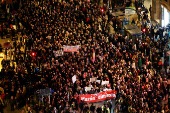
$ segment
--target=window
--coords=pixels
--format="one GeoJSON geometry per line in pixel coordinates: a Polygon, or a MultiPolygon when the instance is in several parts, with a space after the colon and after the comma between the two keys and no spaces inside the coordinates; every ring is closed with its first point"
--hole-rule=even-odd
{"type": "Polygon", "coordinates": [[[162,6],[161,5],[161,9],[162,13],[161,11],[162,15],[162,27],[164,27],[168,25],[169,23],[169,13],[167,9],[162,6]]]}
{"type": "MultiPolygon", "coordinates": [[[[170,21],[170,16],[169,17],[169,23],[170,21]]],[[[170,11],[169,14],[170,15],[170,11]]]]}
{"type": "Polygon", "coordinates": [[[165,7],[161,6],[162,16],[162,20],[164,20],[164,8],[165,7]]]}

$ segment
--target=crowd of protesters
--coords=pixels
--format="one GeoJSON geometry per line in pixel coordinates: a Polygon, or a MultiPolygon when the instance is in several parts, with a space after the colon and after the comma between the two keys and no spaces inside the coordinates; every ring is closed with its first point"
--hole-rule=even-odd
{"type": "Polygon", "coordinates": [[[88,1],[68,0],[60,2],[56,0],[29,1],[23,2],[22,1],[20,7],[13,7],[17,12],[14,17],[18,27],[20,21],[24,27],[18,30],[21,34],[19,34],[19,42],[15,41],[13,44],[14,53],[13,51],[14,60],[17,65],[11,64],[5,60],[1,62],[2,67],[0,79],[1,81],[0,85],[4,90],[1,96],[2,100],[0,106],[7,104],[11,104],[11,111],[18,109],[25,104],[29,113],[34,109],[37,113],[48,112],[46,113],[56,112],[60,113],[62,112],[67,113],[77,111],[87,113],[96,111],[98,113],[110,112],[110,105],[105,103],[102,107],[93,105],[90,108],[82,102],[78,104],[78,100],[73,96],[76,94],[96,93],[108,86],[103,86],[96,82],[90,82],[90,78],[95,77],[99,80],[104,81],[109,81],[112,89],[117,91],[114,113],[125,112],[136,112],[140,113],[147,112],[155,113],[160,112],[166,113],[170,112],[167,101],[169,92],[168,78],[170,78],[168,63],[169,58],[167,53],[168,49],[164,49],[166,45],[165,44],[169,38],[169,34],[160,30],[154,33],[155,27],[148,28],[146,24],[146,38],[133,42],[126,36],[122,36],[120,33],[110,34],[107,12],[101,12],[101,7],[99,4],[88,1]],[[79,52],[65,52],[63,56],[55,57],[53,51],[62,50],[64,45],[80,45],[79,52]],[[35,98],[31,96],[37,94],[37,90],[50,88],[54,91],[49,101],[48,95],[43,97],[44,102],[40,103],[38,96],[35,98]],[[92,92],[86,92],[84,88],[86,86],[93,86],[92,92]],[[75,83],[73,83],[71,78],[75,75],[77,75],[77,79],[75,83]],[[93,61],[93,51],[95,51],[95,61],[93,61]],[[35,52],[35,56],[31,56],[31,52],[35,52]],[[22,53],[21,48],[24,48],[24,53],[22,53]],[[166,59],[162,62],[163,57],[166,59]],[[164,73],[163,69],[167,70],[164,73]],[[101,30],[99,27],[101,24],[101,30]]]}

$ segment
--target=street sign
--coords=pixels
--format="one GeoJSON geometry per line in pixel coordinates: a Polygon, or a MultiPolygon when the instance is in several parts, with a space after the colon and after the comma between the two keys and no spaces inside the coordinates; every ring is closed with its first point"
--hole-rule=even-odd
{"type": "Polygon", "coordinates": [[[47,88],[49,89],[40,89],[39,93],[40,91],[40,95],[44,96],[47,95],[52,95],[52,93],[51,88],[47,88]]]}
{"type": "Polygon", "coordinates": [[[135,8],[136,7],[125,7],[125,15],[135,14],[136,13],[135,8]]]}

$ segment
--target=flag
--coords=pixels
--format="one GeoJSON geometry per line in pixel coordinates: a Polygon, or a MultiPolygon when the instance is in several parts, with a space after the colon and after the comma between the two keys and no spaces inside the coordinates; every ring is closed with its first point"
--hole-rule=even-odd
{"type": "Polygon", "coordinates": [[[93,48],[93,64],[95,60],[95,52],[93,48]]]}

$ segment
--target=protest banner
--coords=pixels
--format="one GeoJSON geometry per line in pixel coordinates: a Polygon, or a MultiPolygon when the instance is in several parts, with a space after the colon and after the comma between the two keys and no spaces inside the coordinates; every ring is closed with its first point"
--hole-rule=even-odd
{"type": "Polygon", "coordinates": [[[79,46],[81,45],[72,46],[64,45],[63,48],[64,52],[78,52],[79,50],[79,46]]]}
{"type": "Polygon", "coordinates": [[[58,56],[63,56],[64,54],[63,50],[59,50],[57,51],[53,51],[53,52],[56,58],[58,56]]]}
{"type": "Polygon", "coordinates": [[[92,94],[82,95],[75,95],[76,98],[79,96],[79,102],[80,104],[81,100],[85,102],[83,103],[89,103],[94,102],[103,101],[107,99],[115,99],[116,97],[116,95],[117,91],[113,90],[109,91],[107,91],[101,92],[97,94],[92,94]]]}

